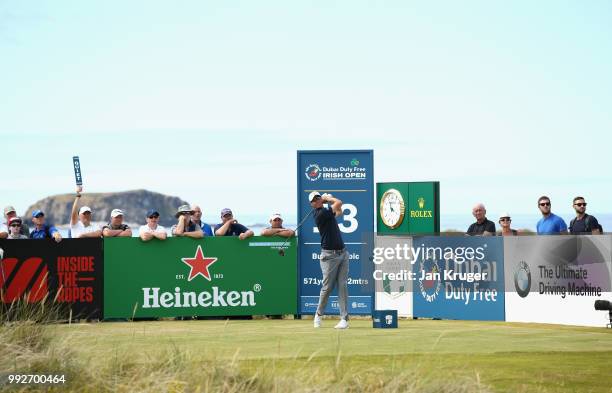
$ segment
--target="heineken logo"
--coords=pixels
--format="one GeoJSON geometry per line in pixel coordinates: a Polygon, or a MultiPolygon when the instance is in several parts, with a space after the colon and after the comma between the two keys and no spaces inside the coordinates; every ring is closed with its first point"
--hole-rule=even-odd
{"type": "Polygon", "coordinates": [[[214,307],[247,307],[256,305],[254,291],[227,291],[221,290],[217,287],[212,287],[212,291],[202,291],[198,292],[192,291],[183,291],[180,287],[176,287],[174,292],[163,291],[158,287],[152,288],[142,288],[143,294],[143,303],[142,308],[174,308],[178,307],[189,308],[201,307],[205,308],[214,307]]]}
{"type": "Polygon", "coordinates": [[[205,278],[206,280],[211,281],[211,275],[210,277],[209,267],[218,260],[218,258],[212,257],[205,257],[200,245],[198,245],[194,258],[181,258],[182,261],[191,268],[188,279],[190,281],[199,275],[205,278]]]}

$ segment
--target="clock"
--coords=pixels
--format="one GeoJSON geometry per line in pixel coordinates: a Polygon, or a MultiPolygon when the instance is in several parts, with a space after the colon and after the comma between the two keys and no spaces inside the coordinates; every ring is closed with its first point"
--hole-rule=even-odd
{"type": "Polygon", "coordinates": [[[405,211],[405,206],[403,198],[401,194],[398,190],[391,188],[384,193],[381,198],[379,211],[383,224],[392,229],[399,227],[404,219],[405,211]]]}

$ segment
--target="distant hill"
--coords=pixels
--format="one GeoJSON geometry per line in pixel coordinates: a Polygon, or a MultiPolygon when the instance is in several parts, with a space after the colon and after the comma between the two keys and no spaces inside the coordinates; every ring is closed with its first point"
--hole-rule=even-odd
{"type": "MultiPolygon", "coordinates": [[[[125,213],[124,222],[144,224],[146,211],[154,207],[160,214],[160,224],[164,226],[170,226],[176,223],[174,216],[179,206],[189,203],[179,198],[145,190],[130,191],[111,193],[84,193],[79,202],[79,207],[86,205],[93,209],[92,221],[101,222],[109,222],[111,211],[116,208],[122,209],[125,213]]],[[[58,225],[69,224],[71,211],[75,195],[75,193],[50,196],[38,201],[28,208],[24,217],[29,221],[34,210],[39,209],[43,210],[48,222],[58,225]]]]}

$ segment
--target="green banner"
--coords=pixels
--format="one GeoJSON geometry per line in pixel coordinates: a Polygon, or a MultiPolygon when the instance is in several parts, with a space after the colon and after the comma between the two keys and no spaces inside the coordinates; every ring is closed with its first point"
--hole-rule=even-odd
{"type": "Polygon", "coordinates": [[[263,315],[297,314],[297,271],[295,238],[285,245],[283,257],[279,253],[279,247],[283,245],[284,239],[255,237],[242,241],[235,237],[214,237],[205,239],[170,238],[164,241],[154,240],[146,243],[137,238],[108,238],[104,240],[104,318],[200,316],[263,315]]]}
{"type": "Polygon", "coordinates": [[[407,214],[409,225],[409,233],[412,235],[435,234],[440,232],[439,207],[439,182],[411,182],[409,185],[407,214]]]}

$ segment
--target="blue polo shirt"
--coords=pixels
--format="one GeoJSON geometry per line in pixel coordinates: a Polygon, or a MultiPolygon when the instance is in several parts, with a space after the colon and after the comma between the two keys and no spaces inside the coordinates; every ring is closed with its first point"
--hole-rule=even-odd
{"type": "Polygon", "coordinates": [[[50,225],[44,225],[42,229],[40,229],[40,230],[35,227],[30,233],[30,238],[33,239],[43,239],[48,237],[52,237],[54,233],[58,232],[58,231],[54,226],[50,225]],[[48,232],[49,236],[46,236],[48,232]]]}
{"type": "Polygon", "coordinates": [[[201,228],[205,235],[206,236],[214,236],[212,229],[212,228],[209,224],[202,222],[201,224],[201,228]]]}
{"type": "Polygon", "coordinates": [[[558,234],[561,232],[567,232],[567,226],[563,219],[556,215],[552,213],[547,217],[544,217],[538,221],[537,226],[537,234],[542,235],[558,234]]]}

